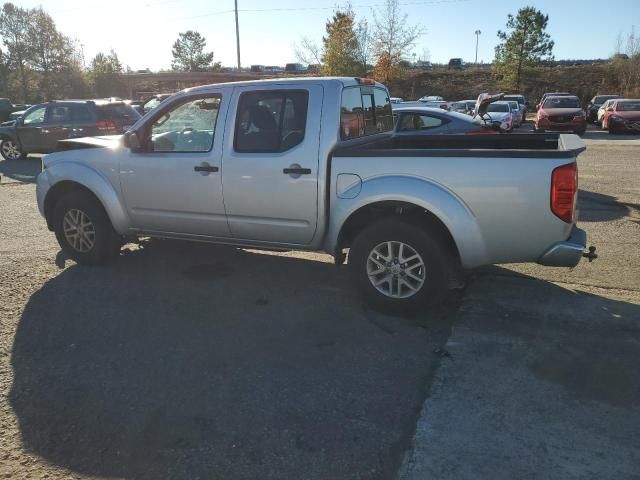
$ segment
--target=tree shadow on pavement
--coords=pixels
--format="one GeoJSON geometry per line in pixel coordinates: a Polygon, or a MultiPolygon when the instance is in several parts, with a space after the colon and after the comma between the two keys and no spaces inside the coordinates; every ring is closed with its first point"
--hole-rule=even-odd
{"type": "Polygon", "coordinates": [[[139,250],[125,252],[114,264],[96,269],[72,265],[42,286],[27,303],[16,332],[11,359],[14,375],[10,398],[26,449],[54,464],[88,475],[131,478],[388,478],[394,475],[410,442],[418,415],[440,357],[432,352],[446,343],[458,302],[455,297],[443,307],[411,320],[372,313],[355,300],[346,273],[327,263],[252,251],[183,242],[151,241],[139,250]]]}
{"type": "Polygon", "coordinates": [[[29,158],[18,160],[0,160],[0,176],[22,183],[35,183],[37,175],[41,172],[42,167],[41,158],[37,157],[27,157],[29,158]]]}
{"type": "Polygon", "coordinates": [[[578,221],[591,222],[602,222],[616,220],[630,215],[633,210],[640,211],[640,205],[636,204],[619,202],[615,197],[608,195],[584,190],[580,189],[578,195],[578,202],[579,216],[578,221]]]}

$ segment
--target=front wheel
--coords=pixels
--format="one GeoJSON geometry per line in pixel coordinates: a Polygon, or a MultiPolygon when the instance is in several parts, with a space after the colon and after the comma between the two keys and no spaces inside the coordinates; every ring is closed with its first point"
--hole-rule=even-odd
{"type": "Polygon", "coordinates": [[[68,194],[58,201],[54,210],[54,228],[56,237],[61,248],[69,257],[78,263],[92,265],[106,262],[116,255],[122,245],[121,238],[115,231],[105,210],[96,198],[88,192],[76,191],[68,194]]]}
{"type": "Polygon", "coordinates": [[[368,227],[358,234],[350,249],[348,262],[356,284],[366,301],[378,310],[403,314],[414,313],[420,308],[440,300],[446,290],[448,274],[447,261],[449,257],[445,246],[440,238],[424,229],[397,219],[386,219],[368,227]]]}
{"type": "Polygon", "coordinates": [[[26,153],[23,153],[18,145],[14,140],[8,139],[3,139],[0,144],[0,153],[5,160],[17,160],[21,159],[26,158],[26,153]]]}

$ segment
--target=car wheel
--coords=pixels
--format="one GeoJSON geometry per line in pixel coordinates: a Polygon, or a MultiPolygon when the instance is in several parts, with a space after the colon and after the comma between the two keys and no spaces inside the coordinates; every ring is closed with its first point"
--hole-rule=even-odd
{"type": "Polygon", "coordinates": [[[78,263],[90,265],[105,263],[117,254],[122,244],[121,238],[113,228],[109,218],[100,202],[90,193],[82,191],[75,191],[66,195],[59,200],[54,209],[54,229],[57,240],[63,251],[72,259],[78,263]]]}
{"type": "Polygon", "coordinates": [[[449,257],[446,247],[438,236],[419,227],[397,219],[387,219],[378,222],[364,229],[355,239],[350,249],[348,263],[355,282],[364,299],[375,309],[398,314],[409,314],[441,299],[446,290],[448,274],[447,261],[449,257]]]}
{"type": "Polygon", "coordinates": [[[5,160],[17,160],[21,159],[26,158],[26,153],[22,152],[16,142],[10,139],[3,139],[0,144],[0,153],[5,160]]]}

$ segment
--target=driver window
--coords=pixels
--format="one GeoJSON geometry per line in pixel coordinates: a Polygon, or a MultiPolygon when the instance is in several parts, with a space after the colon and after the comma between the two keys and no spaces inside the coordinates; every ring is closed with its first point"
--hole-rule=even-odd
{"type": "Polygon", "coordinates": [[[36,124],[42,123],[44,122],[46,107],[43,106],[32,111],[25,115],[23,121],[23,125],[36,124]]]}
{"type": "Polygon", "coordinates": [[[206,97],[202,97],[177,105],[156,119],[151,129],[150,150],[156,152],[208,152],[212,148],[217,117],[221,100],[221,95],[213,95],[206,97]]]}

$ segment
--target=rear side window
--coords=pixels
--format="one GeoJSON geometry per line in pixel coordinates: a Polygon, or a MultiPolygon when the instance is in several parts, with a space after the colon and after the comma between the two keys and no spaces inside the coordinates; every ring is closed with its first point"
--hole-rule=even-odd
{"type": "Polygon", "coordinates": [[[402,114],[400,118],[400,123],[398,127],[398,131],[414,131],[425,130],[439,127],[447,123],[443,118],[424,114],[402,114]]]}
{"type": "Polygon", "coordinates": [[[87,105],[71,105],[71,111],[72,117],[74,121],[79,122],[92,121],[92,115],[87,105]]]}
{"type": "Polygon", "coordinates": [[[393,118],[391,104],[386,90],[373,87],[348,87],[343,90],[342,97],[340,127],[341,125],[341,138],[344,140],[356,138],[377,133],[393,130],[393,118]]]}
{"type": "Polygon", "coordinates": [[[51,123],[60,123],[67,122],[71,121],[71,106],[53,105],[49,107],[48,106],[47,121],[51,123]]]}
{"type": "Polygon", "coordinates": [[[292,148],[303,141],[305,134],[308,104],[308,92],[304,90],[273,90],[269,91],[243,92],[240,97],[236,119],[234,142],[235,151],[243,153],[266,153],[283,152],[292,148]]]}
{"type": "Polygon", "coordinates": [[[99,120],[130,120],[133,124],[140,117],[139,113],[132,107],[123,103],[116,103],[114,104],[110,104],[97,106],[97,112],[99,120]]]}

